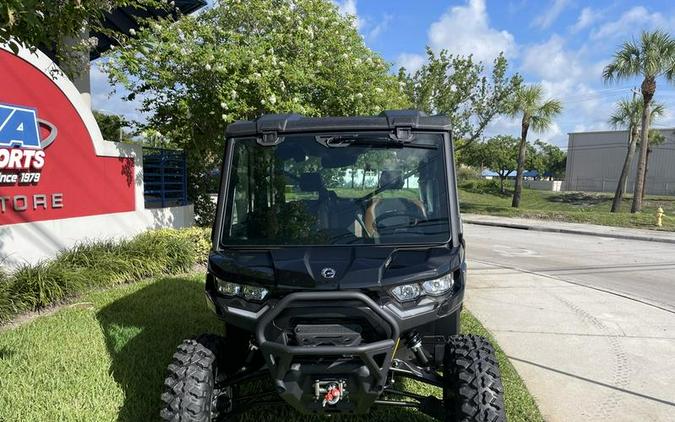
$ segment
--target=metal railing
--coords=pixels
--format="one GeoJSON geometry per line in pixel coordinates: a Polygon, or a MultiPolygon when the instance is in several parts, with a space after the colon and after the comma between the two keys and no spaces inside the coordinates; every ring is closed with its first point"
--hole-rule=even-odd
{"type": "Polygon", "coordinates": [[[143,164],[144,195],[146,208],[161,208],[173,206],[180,206],[187,205],[188,201],[187,196],[187,168],[186,157],[184,151],[158,148],[144,147],[143,164]]]}

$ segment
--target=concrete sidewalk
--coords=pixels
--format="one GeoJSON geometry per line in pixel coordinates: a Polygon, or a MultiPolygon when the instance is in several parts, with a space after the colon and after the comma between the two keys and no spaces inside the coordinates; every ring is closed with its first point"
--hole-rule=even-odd
{"type": "Polygon", "coordinates": [[[466,302],[468,309],[491,331],[522,377],[537,401],[546,421],[675,421],[675,314],[632,300],[559,280],[555,278],[471,261],[466,302]]]}
{"type": "Polygon", "coordinates": [[[503,217],[478,214],[466,214],[462,213],[463,223],[472,224],[520,229],[538,231],[576,234],[598,236],[631,240],[638,240],[671,243],[675,244],[675,232],[639,229],[598,225],[562,222],[556,221],[534,219],[503,217]]]}

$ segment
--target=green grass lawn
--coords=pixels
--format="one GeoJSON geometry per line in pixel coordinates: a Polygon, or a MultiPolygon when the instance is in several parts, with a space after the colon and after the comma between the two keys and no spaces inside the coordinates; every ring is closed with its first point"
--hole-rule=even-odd
{"type": "MultiPolygon", "coordinates": [[[[165,370],[177,344],[184,338],[204,332],[221,332],[221,325],[205,306],[202,274],[158,279],[87,294],[76,303],[61,309],[53,315],[40,317],[18,328],[0,330],[0,421],[148,421],[157,419],[165,370]]],[[[538,421],[542,419],[534,401],[504,354],[497,349],[505,385],[507,409],[510,421],[538,421]]],[[[338,420],[381,421],[427,421],[431,419],[411,410],[377,409],[368,417],[338,420]]],[[[287,408],[254,411],[242,417],[241,421],[294,421],[307,420],[287,408]]],[[[475,318],[464,312],[462,330],[490,336],[475,318]]],[[[438,391],[410,381],[406,387],[418,391],[438,391]]]]}
{"type": "Polygon", "coordinates": [[[524,189],[520,209],[511,208],[511,190],[505,195],[499,194],[497,189],[491,188],[489,183],[480,183],[465,182],[460,185],[459,193],[461,212],[495,215],[499,216],[532,218],[561,221],[659,230],[675,231],[675,197],[646,197],[643,203],[643,212],[636,214],[630,214],[632,197],[624,198],[621,213],[610,213],[613,195],[604,193],[554,192],[524,189]],[[663,208],[666,214],[663,221],[663,227],[659,228],[655,226],[655,213],[659,206],[663,208]]]}

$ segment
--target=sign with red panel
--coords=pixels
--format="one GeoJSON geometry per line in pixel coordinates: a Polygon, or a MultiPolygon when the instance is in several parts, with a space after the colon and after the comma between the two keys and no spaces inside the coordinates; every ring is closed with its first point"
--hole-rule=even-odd
{"type": "Polygon", "coordinates": [[[135,211],[135,170],[133,158],[97,156],[92,139],[76,108],[65,94],[53,81],[50,76],[23,59],[0,48],[0,225],[68,218],[131,211],[135,211]]]}

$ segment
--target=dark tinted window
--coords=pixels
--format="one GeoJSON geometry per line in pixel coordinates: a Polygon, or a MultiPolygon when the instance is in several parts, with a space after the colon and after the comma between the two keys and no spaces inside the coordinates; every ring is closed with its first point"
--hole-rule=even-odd
{"type": "Polygon", "coordinates": [[[327,141],[314,135],[286,136],[283,142],[273,147],[264,147],[252,139],[235,140],[225,221],[224,243],[259,245],[321,245],[443,242],[449,238],[446,177],[443,142],[441,134],[417,134],[414,142],[403,146],[388,139],[388,134],[362,134],[336,137],[327,141]]]}

